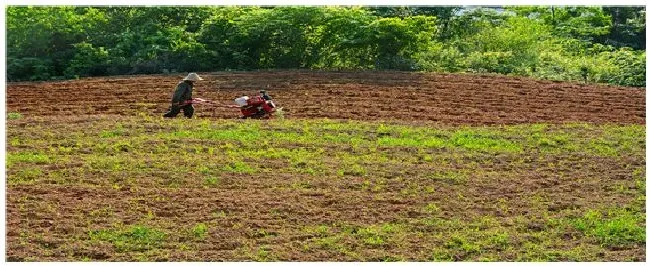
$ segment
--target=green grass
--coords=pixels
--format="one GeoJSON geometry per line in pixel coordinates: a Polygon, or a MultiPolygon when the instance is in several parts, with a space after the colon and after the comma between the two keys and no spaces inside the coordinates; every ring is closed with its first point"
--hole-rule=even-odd
{"type": "Polygon", "coordinates": [[[467,182],[468,178],[467,174],[465,172],[453,171],[436,171],[436,172],[429,174],[428,177],[433,180],[437,180],[451,184],[462,184],[466,182],[467,182]]]}
{"type": "Polygon", "coordinates": [[[163,244],[167,234],[153,228],[141,225],[135,225],[128,228],[120,229],[112,229],[89,231],[88,234],[91,240],[105,241],[113,244],[117,252],[144,251],[159,248],[163,244]]]}
{"type": "Polygon", "coordinates": [[[12,185],[28,184],[32,184],[35,183],[38,178],[43,176],[44,173],[41,169],[28,167],[20,170],[17,173],[8,175],[7,182],[12,185]]]}
{"type": "Polygon", "coordinates": [[[192,236],[198,239],[204,239],[207,235],[208,231],[208,227],[207,225],[203,223],[200,223],[196,225],[191,229],[192,236]]]}
{"type": "MultiPolygon", "coordinates": [[[[346,144],[355,147],[406,147],[430,149],[461,149],[469,152],[488,153],[523,153],[534,150],[552,154],[566,152],[587,152],[604,156],[619,156],[625,153],[634,152],[644,147],[644,127],[635,125],[617,126],[607,125],[596,127],[585,124],[569,124],[560,127],[543,124],[521,125],[500,127],[465,127],[457,129],[449,128],[432,129],[428,127],[368,123],[364,122],[342,122],[326,120],[306,121],[283,120],[264,123],[257,121],[250,121],[246,123],[233,123],[229,121],[217,124],[205,124],[201,122],[194,126],[185,126],[169,133],[158,133],[154,138],[170,140],[192,139],[201,140],[209,140],[225,143],[227,148],[238,150],[262,143],[264,148],[277,148],[282,149],[280,144],[289,143],[304,145],[346,144]],[[582,131],[591,131],[591,135],[584,135],[582,131]]],[[[274,156],[272,151],[268,156],[274,156]]]]}
{"type": "MultiPolygon", "coordinates": [[[[75,247],[112,246],[122,256],[134,260],[195,259],[227,235],[225,254],[238,254],[234,259],[263,261],[286,260],[296,254],[287,251],[297,249],[310,258],[336,258],[342,260],[383,261],[403,260],[412,261],[590,261],[640,259],[645,243],[645,127],[637,125],[541,124],[480,127],[457,127],[371,122],[320,120],[232,121],[224,120],[165,120],[147,117],[67,123],[54,123],[39,127],[38,118],[22,118],[35,126],[21,127],[8,124],[7,180],[12,210],[26,222],[19,225],[25,233],[23,249],[39,241],[32,233],[46,217],[55,217],[64,211],[94,229],[85,236],[48,231],[43,233],[75,247]],[[33,192],[29,186],[46,191],[105,191],[117,197],[106,198],[106,205],[77,205],[71,210],[51,205],[48,197],[33,192]],[[188,214],[182,224],[173,224],[181,206],[207,208],[204,215],[188,214]]],[[[79,260],[90,255],[78,253],[68,259],[79,260]]],[[[62,252],[75,254],[72,248],[61,248],[62,252]]],[[[51,258],[37,252],[34,259],[51,258]]]]}
{"type": "Polygon", "coordinates": [[[386,137],[381,137],[377,140],[377,144],[380,146],[397,147],[401,146],[406,147],[418,147],[439,148],[445,146],[445,141],[442,139],[433,137],[425,139],[406,138],[386,137]]]}
{"type": "Polygon", "coordinates": [[[18,120],[22,118],[22,114],[14,112],[11,112],[7,114],[7,120],[18,120]]]}
{"type": "Polygon", "coordinates": [[[100,138],[112,138],[121,136],[125,134],[127,132],[126,131],[122,126],[122,125],[118,123],[114,129],[101,131],[100,135],[100,138]]]}
{"type": "Polygon", "coordinates": [[[474,130],[471,129],[467,130],[460,130],[454,133],[450,140],[450,143],[458,147],[462,147],[471,150],[490,152],[522,152],[522,147],[518,144],[513,142],[505,138],[489,134],[482,134],[481,130],[474,130]]]}
{"type": "Polygon", "coordinates": [[[645,215],[631,212],[624,210],[611,210],[606,213],[596,210],[591,210],[584,214],[584,216],[573,220],[572,223],[575,227],[586,235],[595,238],[601,244],[607,247],[625,246],[631,244],[641,244],[645,243],[645,227],[641,225],[645,224],[645,215]]]}
{"type": "Polygon", "coordinates": [[[255,172],[255,168],[244,162],[240,161],[234,161],[223,166],[222,170],[227,172],[236,173],[241,173],[250,174],[255,172]]]}
{"type": "Polygon", "coordinates": [[[6,159],[6,163],[7,167],[10,167],[17,163],[26,163],[41,164],[45,164],[53,162],[52,156],[44,154],[37,152],[21,152],[17,153],[8,153],[6,159]]]}
{"type": "Polygon", "coordinates": [[[204,182],[205,186],[212,187],[216,187],[219,183],[219,178],[214,176],[209,176],[211,177],[206,177],[204,182]]]}

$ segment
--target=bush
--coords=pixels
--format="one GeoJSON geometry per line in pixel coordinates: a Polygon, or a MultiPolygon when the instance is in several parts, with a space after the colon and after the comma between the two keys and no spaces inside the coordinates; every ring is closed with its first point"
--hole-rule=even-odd
{"type": "Polygon", "coordinates": [[[52,60],[48,59],[37,58],[27,57],[23,58],[7,57],[7,77],[9,81],[23,81],[27,80],[31,81],[42,80],[49,80],[53,76],[54,70],[53,64],[52,60]]]}
{"type": "Polygon", "coordinates": [[[516,59],[511,51],[506,52],[474,52],[470,54],[467,58],[467,63],[468,71],[472,72],[483,73],[493,73],[508,74],[513,72],[516,66],[512,62],[517,60],[516,59]]]}
{"type": "Polygon", "coordinates": [[[458,72],[467,69],[465,57],[456,47],[444,47],[442,43],[433,43],[427,50],[419,52],[414,56],[417,63],[417,70],[440,72],[458,72]]]}
{"type": "Polygon", "coordinates": [[[604,52],[599,55],[599,60],[608,62],[613,66],[606,68],[598,68],[595,70],[599,71],[599,78],[596,82],[604,82],[626,86],[645,87],[646,81],[645,82],[646,71],[645,66],[646,59],[645,52],[633,51],[628,48],[622,48],[615,52],[604,52]]]}
{"type": "MultiPolygon", "coordinates": [[[[614,14],[599,7],[577,8],[557,8],[554,16],[551,9],[544,7],[527,7],[509,8],[513,13],[481,9],[470,10],[458,16],[449,14],[439,20],[424,9],[387,8],[293,7],[197,7],[193,8],[173,7],[112,7],[100,8],[78,7],[10,7],[7,11],[7,77],[8,81],[43,80],[87,76],[228,70],[243,70],[288,68],[335,69],[383,69],[514,74],[554,80],[583,80],[630,86],[645,87],[645,51],[636,51],[628,48],[618,49],[593,40],[614,37],[606,32],[610,27],[608,16],[614,14]],[[414,16],[410,14],[430,14],[414,16]],[[445,31],[442,37],[439,30],[445,31]]],[[[616,30],[632,22],[637,32],[643,24],[638,10],[621,17],[630,19],[615,22],[616,30]]],[[[626,40],[636,44],[641,40],[626,40]]]]}
{"type": "Polygon", "coordinates": [[[72,77],[97,76],[108,75],[108,67],[109,53],[102,47],[95,48],[91,43],[82,42],[74,45],[75,49],[75,56],[70,62],[68,67],[66,68],[65,73],[66,77],[72,77]]]}

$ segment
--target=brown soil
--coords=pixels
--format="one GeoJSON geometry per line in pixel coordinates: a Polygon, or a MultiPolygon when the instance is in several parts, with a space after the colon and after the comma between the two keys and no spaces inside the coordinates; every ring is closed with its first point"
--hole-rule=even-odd
{"type": "MultiPolygon", "coordinates": [[[[392,260],[425,261],[439,260],[646,261],[645,243],[604,249],[599,242],[566,224],[573,219],[582,217],[586,211],[640,206],[645,189],[638,176],[645,176],[645,157],[639,152],[617,156],[603,156],[581,151],[564,154],[543,153],[534,150],[521,154],[485,154],[433,148],[423,151],[432,157],[430,162],[418,157],[418,150],[406,147],[387,147],[358,151],[346,143],[281,148],[322,149],[326,156],[317,162],[326,169],[315,175],[297,172],[285,158],[267,159],[245,158],[245,162],[260,171],[253,173],[220,173],[217,186],[206,186],[206,177],[200,173],[200,166],[220,168],[229,160],[225,143],[214,140],[150,140],[144,144],[135,143],[142,137],[152,138],[181,126],[172,119],[145,123],[134,115],[163,115],[174,87],[183,76],[136,76],[86,79],[77,81],[7,84],[7,112],[20,112],[25,118],[7,121],[7,150],[13,153],[42,153],[56,157],[56,163],[22,162],[7,167],[7,177],[30,176],[21,171],[38,169],[43,173],[25,182],[6,185],[6,240],[8,261],[232,261],[257,260],[308,261],[381,261],[392,260]],[[135,224],[165,232],[165,238],[152,247],[130,247],[125,251],[118,250],[120,239],[98,240],[89,237],[95,230],[126,230],[135,224]],[[368,160],[357,162],[367,170],[367,175],[335,174],[345,165],[337,155],[342,153],[354,156],[390,154],[390,164],[368,160]],[[127,132],[142,135],[100,138],[99,133],[112,131],[116,123],[123,125],[127,132]],[[100,156],[126,160],[122,169],[93,164],[100,156]],[[432,179],[431,172],[467,173],[461,180],[432,179]],[[102,152],[124,140],[138,149],[102,152]],[[195,238],[191,229],[203,223],[208,231],[203,238],[195,238]],[[502,247],[490,237],[506,231],[508,244],[502,247]],[[198,147],[215,147],[215,154],[191,150],[198,147]],[[373,231],[388,225],[397,228],[385,234],[373,231]],[[454,246],[456,234],[465,238],[466,245],[454,246]],[[373,243],[372,233],[383,236],[383,243],[373,243]],[[450,254],[454,257],[438,257],[435,252],[450,254]],[[472,250],[471,245],[480,243],[480,251],[472,250]]],[[[317,118],[402,121],[409,124],[503,124],[582,121],[593,123],[645,124],[645,91],[641,89],[544,81],[493,75],[456,75],[397,72],[327,72],[283,71],[279,72],[205,73],[205,82],[198,83],[194,96],[230,105],[235,97],[266,88],[286,111],[286,118],[306,119],[317,118]]],[[[197,117],[221,119],[237,118],[237,109],[197,104],[197,117]]],[[[562,130],[578,130],[552,124],[562,130]]],[[[646,212],[643,206],[630,212],[646,212]]]]}
{"type": "MultiPolygon", "coordinates": [[[[284,107],[286,118],[318,118],[368,120],[433,121],[448,124],[506,124],[540,122],[552,123],[577,121],[645,124],[645,90],[641,89],[588,84],[533,80],[525,78],[491,75],[430,74],[406,72],[342,72],[278,71],[274,72],[223,72],[202,74],[205,80],[196,84],[194,97],[210,99],[222,105],[233,104],[233,99],[244,94],[256,94],[259,89],[267,89],[279,105],[284,107]]],[[[104,114],[135,115],[139,113],[162,114],[167,110],[176,83],[182,79],[181,75],[129,76],[85,79],[76,81],[25,83],[8,83],[7,88],[7,112],[18,112],[25,115],[50,116],[104,114]]],[[[236,118],[240,112],[236,109],[215,105],[196,106],[197,117],[222,118],[236,118]]]]}

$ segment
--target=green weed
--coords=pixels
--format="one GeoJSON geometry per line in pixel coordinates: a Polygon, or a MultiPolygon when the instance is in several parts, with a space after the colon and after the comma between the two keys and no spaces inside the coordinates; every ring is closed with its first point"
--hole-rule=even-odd
{"type": "Polygon", "coordinates": [[[214,176],[209,176],[211,177],[206,177],[204,181],[204,185],[208,187],[216,187],[219,183],[219,178],[214,176]]]}
{"type": "Polygon", "coordinates": [[[255,261],[259,261],[262,262],[275,260],[275,258],[271,252],[271,250],[269,246],[264,245],[260,247],[255,254],[254,259],[255,261]]]}
{"type": "Polygon", "coordinates": [[[191,229],[192,236],[198,239],[204,239],[206,236],[208,232],[208,226],[202,223],[200,223],[196,225],[191,229]]]}
{"type": "Polygon", "coordinates": [[[367,172],[366,168],[358,164],[354,164],[350,165],[346,165],[341,167],[336,173],[340,176],[364,176],[368,173],[367,172]]]}
{"type": "Polygon", "coordinates": [[[22,118],[22,114],[21,113],[11,112],[7,114],[7,120],[17,120],[22,118]]]}
{"type": "Polygon", "coordinates": [[[160,247],[166,238],[166,234],[153,228],[141,225],[135,225],[129,228],[120,230],[113,229],[89,231],[88,234],[91,240],[107,241],[113,244],[117,252],[144,251],[160,247]]]}
{"type": "Polygon", "coordinates": [[[6,159],[7,167],[10,167],[17,163],[21,162],[24,163],[45,164],[53,162],[52,157],[41,153],[33,152],[20,152],[18,153],[8,153],[6,159]]]}
{"type": "Polygon", "coordinates": [[[42,176],[43,176],[43,171],[41,169],[35,168],[26,168],[19,170],[17,173],[9,175],[8,176],[7,180],[8,184],[12,184],[16,185],[21,184],[29,184],[33,183],[36,179],[42,176]]]}
{"type": "Polygon", "coordinates": [[[120,128],[121,129],[110,130],[106,130],[101,132],[99,136],[101,137],[99,138],[113,138],[122,136],[125,132],[124,129],[120,128]]]}
{"type": "Polygon", "coordinates": [[[588,236],[594,237],[603,245],[607,247],[623,246],[636,243],[645,243],[645,227],[641,226],[644,222],[644,214],[637,214],[622,210],[613,210],[608,212],[605,217],[599,210],[589,210],[583,217],[575,219],[572,222],[575,228],[583,232],[588,236]]]}
{"type": "Polygon", "coordinates": [[[439,171],[433,173],[427,176],[431,179],[442,181],[446,183],[453,184],[464,184],[467,182],[468,178],[467,174],[465,172],[457,171],[439,171]]]}
{"type": "Polygon", "coordinates": [[[318,226],[309,226],[302,228],[302,231],[307,233],[314,234],[320,237],[324,237],[330,234],[330,227],[326,225],[320,225],[318,226]]]}
{"type": "Polygon", "coordinates": [[[238,161],[237,161],[229,163],[222,168],[223,171],[235,173],[244,173],[248,174],[256,172],[255,171],[255,169],[244,162],[238,161]]]}
{"type": "Polygon", "coordinates": [[[440,209],[437,205],[433,203],[430,203],[425,206],[424,211],[430,213],[434,214],[439,212],[440,210],[440,209]]]}
{"type": "Polygon", "coordinates": [[[511,141],[495,136],[481,133],[468,129],[463,129],[455,132],[451,138],[451,143],[455,146],[477,151],[488,152],[521,152],[523,147],[511,141]]]}
{"type": "Polygon", "coordinates": [[[384,245],[388,242],[390,237],[397,232],[402,230],[401,226],[390,224],[384,224],[382,225],[373,225],[366,227],[359,228],[356,232],[355,235],[361,239],[364,244],[371,246],[380,246],[384,245]]]}

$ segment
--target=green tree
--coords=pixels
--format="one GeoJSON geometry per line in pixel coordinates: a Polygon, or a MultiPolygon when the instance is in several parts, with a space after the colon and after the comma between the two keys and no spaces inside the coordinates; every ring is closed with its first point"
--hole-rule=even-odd
{"type": "Polygon", "coordinates": [[[611,17],[611,31],[605,38],[600,40],[601,43],[611,44],[617,47],[631,47],[635,49],[640,49],[645,50],[645,33],[646,29],[645,16],[645,7],[638,7],[630,6],[626,7],[618,6],[612,6],[608,7],[603,7],[603,11],[611,17]]]}

